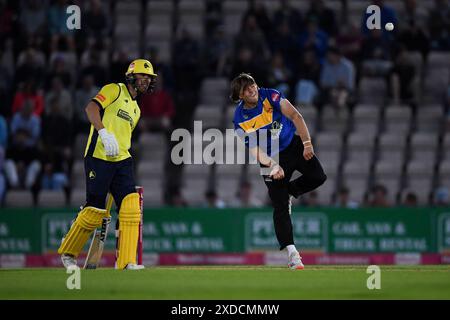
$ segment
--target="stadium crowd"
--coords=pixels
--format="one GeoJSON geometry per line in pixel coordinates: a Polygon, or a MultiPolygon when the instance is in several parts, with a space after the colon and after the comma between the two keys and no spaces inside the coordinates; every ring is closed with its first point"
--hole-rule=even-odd
{"type": "MultiPolygon", "coordinates": [[[[224,26],[223,0],[204,0],[204,35],[201,40],[192,35],[188,27],[173,21],[173,36],[170,61],[163,60],[157,47],[141,49],[138,53],[151,61],[158,75],[158,85],[154,94],[139,97],[143,116],[133,138],[138,141],[141,134],[147,132],[165,133],[169,144],[171,131],[175,128],[192,129],[193,116],[200,100],[200,87],[205,78],[217,77],[232,78],[241,72],[252,73],[260,86],[276,88],[298,106],[309,105],[321,112],[324,106],[332,106],[338,118],[343,109],[351,113],[361,98],[357,90],[361,78],[366,76],[384,79],[387,89],[386,104],[409,105],[414,115],[422,105],[414,78],[426,81],[410,57],[410,52],[419,52],[422,65],[426,66],[430,52],[450,52],[450,6],[447,0],[435,0],[424,10],[416,0],[404,0],[401,18],[388,1],[372,1],[381,7],[382,27],[387,20],[395,23],[394,31],[366,28],[363,9],[358,23],[350,19],[347,9],[351,1],[341,0],[339,12],[328,6],[327,1],[311,0],[303,11],[292,5],[293,1],[280,0],[275,11],[267,10],[264,1],[249,1],[237,34],[228,36],[224,26]]],[[[63,190],[69,205],[73,180],[74,146],[77,135],[88,133],[89,125],[84,109],[89,100],[108,82],[124,82],[124,73],[132,57],[125,47],[118,47],[113,44],[114,14],[118,1],[80,0],[28,0],[14,1],[0,0],[0,201],[2,205],[8,190],[29,189],[37,206],[39,193],[43,190],[63,190]],[[68,30],[66,7],[72,4],[80,5],[82,15],[80,30],[68,30]]],[[[382,185],[374,185],[364,203],[350,200],[348,186],[341,186],[335,197],[335,205],[352,208],[360,206],[389,206],[394,204],[386,200],[386,188],[382,185]]],[[[205,193],[205,206],[215,207],[264,205],[261,201],[251,196],[252,184],[243,181],[235,203],[224,203],[212,188],[205,193]]],[[[186,206],[191,204],[180,194],[180,167],[168,162],[164,174],[169,183],[164,191],[164,204],[186,206]]],[[[447,116],[450,132],[450,86],[448,82],[443,95],[434,97],[447,116]]],[[[433,195],[432,205],[449,205],[448,188],[440,187],[433,195]]],[[[300,200],[300,205],[310,206],[319,205],[316,192],[312,192],[300,200]]],[[[400,203],[406,206],[417,206],[417,195],[410,191],[400,203]]],[[[140,0],[142,8],[157,0],[140,0]]],[[[138,164],[140,156],[137,148],[133,152],[138,164]]],[[[175,8],[179,1],[173,0],[175,8]]]]}

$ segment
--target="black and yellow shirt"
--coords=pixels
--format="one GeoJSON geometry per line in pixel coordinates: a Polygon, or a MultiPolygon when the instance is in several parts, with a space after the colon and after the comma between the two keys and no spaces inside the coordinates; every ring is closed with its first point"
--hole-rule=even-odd
{"type": "Polygon", "coordinates": [[[114,162],[123,160],[131,157],[129,150],[131,146],[131,139],[132,133],[140,117],[140,110],[136,100],[133,99],[126,85],[122,83],[112,83],[104,86],[92,100],[99,105],[102,122],[108,132],[114,134],[119,146],[119,155],[116,157],[106,157],[104,147],[93,125],[91,127],[89,136],[84,156],[91,156],[100,159],[114,162]]]}

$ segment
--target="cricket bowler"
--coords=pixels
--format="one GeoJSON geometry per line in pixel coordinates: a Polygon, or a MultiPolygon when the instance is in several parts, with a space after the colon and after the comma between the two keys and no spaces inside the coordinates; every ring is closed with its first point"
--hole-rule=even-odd
{"type": "Polygon", "coordinates": [[[139,196],[135,189],[132,158],[129,152],[132,133],[140,117],[140,109],[136,100],[139,95],[153,90],[157,77],[149,60],[138,59],[131,62],[125,74],[126,83],[112,83],[105,85],[89,103],[85,109],[91,126],[84,157],[86,185],[86,203],[78,214],[69,231],[63,239],[61,245],[58,250],[63,264],[66,268],[76,265],[76,259],[93,231],[102,224],[102,219],[108,215],[105,202],[109,191],[112,195],[119,213],[119,241],[116,268],[121,269],[139,270],[145,267],[136,263],[136,255],[140,217],[140,209],[139,196]]]}
{"type": "Polygon", "coordinates": [[[242,73],[231,81],[231,100],[237,104],[233,120],[236,132],[244,141],[250,152],[258,161],[261,167],[268,169],[269,174],[263,176],[273,208],[273,218],[276,236],[280,246],[280,250],[286,249],[288,254],[288,268],[293,269],[304,269],[299,251],[295,248],[291,217],[291,196],[295,197],[313,190],[323,184],[327,178],[319,161],[315,155],[308,129],[302,116],[296,108],[277,90],[258,87],[253,77],[247,73],[242,73]],[[303,175],[290,182],[291,177],[296,169],[303,175]],[[278,154],[279,163],[272,158],[278,154]],[[275,140],[278,140],[278,148],[275,148],[275,140]]]}

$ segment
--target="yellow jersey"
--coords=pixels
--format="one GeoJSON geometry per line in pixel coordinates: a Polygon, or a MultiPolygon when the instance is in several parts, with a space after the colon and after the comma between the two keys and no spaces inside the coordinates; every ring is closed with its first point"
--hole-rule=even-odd
{"type": "Polygon", "coordinates": [[[138,105],[135,99],[133,99],[126,85],[122,83],[112,83],[104,86],[92,100],[99,105],[102,122],[108,132],[114,134],[119,146],[119,155],[116,157],[106,157],[104,147],[93,125],[91,125],[90,132],[84,156],[89,156],[108,161],[115,162],[123,160],[131,157],[129,150],[131,146],[131,139],[132,133],[137,124],[141,113],[138,105]]]}

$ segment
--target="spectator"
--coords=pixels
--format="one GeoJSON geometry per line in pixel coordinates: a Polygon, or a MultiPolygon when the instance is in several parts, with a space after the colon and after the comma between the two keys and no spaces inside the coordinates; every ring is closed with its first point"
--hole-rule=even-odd
{"type": "Polygon", "coordinates": [[[299,55],[296,44],[296,36],[289,27],[289,23],[285,20],[281,20],[279,24],[277,24],[274,36],[270,40],[269,45],[272,53],[277,52],[281,53],[285,62],[286,66],[291,69],[295,69],[296,65],[297,56],[299,55]]]}
{"type": "Polygon", "coordinates": [[[172,123],[175,112],[174,104],[171,95],[163,88],[164,78],[162,73],[158,72],[158,80],[154,91],[150,94],[145,94],[140,97],[139,104],[141,111],[141,119],[139,123],[143,131],[158,131],[169,132],[172,127],[172,123]]]}
{"type": "Polygon", "coordinates": [[[336,45],[340,50],[343,56],[351,60],[354,64],[358,65],[361,58],[361,54],[363,42],[363,38],[356,24],[350,23],[352,24],[347,24],[343,25],[341,29],[341,33],[336,37],[336,45]]]}
{"type": "Polygon", "coordinates": [[[449,206],[450,204],[450,200],[449,189],[446,187],[442,186],[438,188],[437,188],[434,194],[433,202],[435,206],[443,206],[441,207],[449,206]]]}
{"type": "Polygon", "coordinates": [[[0,109],[0,115],[4,116],[9,117],[11,112],[10,108],[4,106],[10,106],[12,102],[13,84],[14,84],[13,79],[13,74],[5,64],[3,59],[6,54],[0,47],[0,75],[1,73],[0,82],[0,100],[3,106],[0,109]]]}
{"type": "Polygon", "coordinates": [[[292,74],[289,68],[285,65],[284,61],[283,56],[280,52],[275,52],[272,57],[271,62],[271,67],[269,71],[268,78],[268,85],[283,93],[284,96],[291,96],[290,85],[292,80],[292,74]]]}
{"type": "Polygon", "coordinates": [[[34,87],[39,88],[43,86],[45,78],[45,69],[46,65],[45,60],[45,55],[40,49],[30,46],[22,52],[19,55],[17,62],[16,74],[15,81],[16,87],[20,87],[26,82],[34,82],[34,87]]]}
{"type": "Polygon", "coordinates": [[[13,101],[12,110],[12,114],[21,111],[26,101],[31,101],[33,109],[33,114],[40,117],[44,110],[44,100],[40,92],[36,91],[35,82],[31,79],[24,84],[24,88],[19,90],[15,95],[13,101]]]}
{"type": "Polygon", "coordinates": [[[320,204],[318,198],[318,194],[316,190],[314,190],[310,192],[302,197],[302,200],[301,205],[308,207],[316,207],[320,206],[320,204]]]}
{"type": "Polygon", "coordinates": [[[405,196],[404,203],[403,201],[403,206],[408,207],[417,207],[418,205],[418,200],[417,195],[413,192],[408,192],[405,196]]]}
{"type": "Polygon", "coordinates": [[[398,39],[398,44],[405,46],[408,51],[417,51],[421,53],[423,62],[426,62],[430,48],[430,42],[424,30],[419,26],[415,20],[411,20],[408,24],[400,33],[398,39]]]}
{"type": "Polygon", "coordinates": [[[265,37],[269,38],[272,33],[272,22],[268,14],[265,6],[263,1],[259,0],[248,0],[248,7],[247,11],[243,15],[243,21],[246,21],[248,17],[253,16],[259,28],[262,32],[265,37]]]}
{"type": "Polygon", "coordinates": [[[10,2],[6,1],[0,1],[0,43],[4,43],[6,38],[7,38],[12,35],[12,33],[14,30],[14,22],[16,14],[16,13],[12,7],[10,2]]]}
{"type": "Polygon", "coordinates": [[[363,73],[367,75],[376,76],[386,76],[392,66],[391,57],[391,42],[385,38],[382,37],[382,32],[377,29],[373,29],[366,37],[363,42],[362,58],[363,60],[363,73]]]}
{"type": "Polygon", "coordinates": [[[399,29],[402,31],[408,28],[411,23],[412,23],[420,29],[426,28],[427,16],[426,11],[421,9],[417,5],[417,0],[404,0],[404,13],[402,14],[402,18],[399,22],[399,29]]]}
{"type": "Polygon", "coordinates": [[[212,33],[210,37],[206,39],[205,54],[204,52],[205,58],[206,69],[207,75],[214,76],[223,76],[226,71],[225,69],[227,61],[229,60],[232,48],[231,44],[226,36],[225,31],[223,26],[218,26],[212,33]]]}
{"type": "Polygon", "coordinates": [[[298,75],[298,78],[295,89],[295,100],[298,105],[311,105],[316,104],[319,91],[319,80],[320,76],[321,68],[313,49],[308,49],[303,52],[296,74],[298,75]]]}
{"type": "Polygon", "coordinates": [[[76,90],[75,95],[74,114],[75,128],[74,133],[86,133],[90,127],[90,123],[88,119],[86,114],[85,109],[88,103],[98,92],[99,88],[94,85],[94,80],[92,75],[87,75],[82,78],[82,83],[80,89],[76,90]]]}
{"type": "Polygon", "coordinates": [[[383,185],[375,185],[372,189],[370,194],[369,196],[369,200],[368,205],[371,207],[388,207],[390,206],[389,202],[387,198],[387,190],[385,186],[383,185]]]}
{"type": "MultiPolygon", "coordinates": [[[[241,48],[245,47],[251,51],[253,59],[255,60],[255,63],[263,63],[267,62],[270,56],[266,39],[263,33],[258,24],[257,19],[254,15],[249,15],[243,20],[241,28],[234,42],[234,56],[237,56],[241,48]]],[[[244,70],[239,71],[244,73],[244,70]]]]}
{"type": "Polygon", "coordinates": [[[206,40],[208,41],[209,38],[213,37],[216,32],[217,28],[219,28],[223,23],[223,19],[222,1],[218,0],[206,0],[205,6],[204,23],[204,29],[206,33],[206,40]]]}
{"type": "Polygon", "coordinates": [[[111,28],[111,22],[109,18],[108,9],[102,4],[100,0],[89,0],[89,8],[83,12],[85,17],[82,17],[83,25],[83,30],[88,38],[94,38],[98,41],[102,41],[103,39],[107,38],[110,32],[111,28]]]}
{"type": "Polygon", "coordinates": [[[339,30],[338,29],[337,18],[336,20],[335,14],[333,10],[325,6],[323,0],[310,0],[310,5],[306,15],[309,19],[313,19],[318,22],[318,27],[325,32],[330,36],[333,36],[337,34],[339,30]]]}
{"type": "Polygon", "coordinates": [[[19,18],[19,22],[23,32],[25,36],[34,35],[38,35],[43,36],[46,32],[46,10],[45,3],[40,0],[30,0],[26,1],[21,1],[21,8],[19,18]]]}
{"type": "Polygon", "coordinates": [[[434,7],[429,11],[428,18],[428,28],[430,36],[431,44],[431,48],[435,50],[448,50],[450,47],[450,8],[449,4],[447,0],[434,0],[434,7]]]}
{"type": "Polygon", "coordinates": [[[230,78],[233,78],[238,75],[242,72],[249,73],[255,78],[261,79],[260,83],[263,87],[267,86],[267,68],[263,65],[257,62],[251,49],[245,46],[240,48],[234,61],[232,67],[230,74],[230,78]]]}
{"type": "Polygon", "coordinates": [[[414,94],[417,90],[413,86],[416,73],[415,71],[415,67],[408,54],[408,53],[404,47],[400,47],[397,54],[392,68],[389,74],[389,79],[388,79],[391,95],[394,104],[404,103],[408,103],[414,106],[415,104],[415,98],[414,94]]]}
{"type": "MultiPolygon", "coordinates": [[[[121,49],[113,56],[110,69],[110,81],[116,83],[123,82],[124,76],[125,75],[124,70],[127,70],[129,63],[130,58],[125,50],[121,49]]],[[[156,67],[155,65],[155,70],[160,70],[156,67]]]]}
{"type": "Polygon", "coordinates": [[[327,50],[328,42],[328,35],[322,30],[318,28],[318,23],[314,18],[310,18],[308,21],[306,30],[299,35],[298,41],[298,45],[300,52],[304,50],[312,48],[314,51],[320,63],[322,63],[327,50]]]}
{"type": "Polygon", "coordinates": [[[41,189],[52,190],[64,190],[66,194],[66,202],[69,203],[70,197],[69,179],[73,162],[73,156],[72,145],[73,137],[72,122],[67,119],[64,115],[57,98],[53,98],[48,104],[49,112],[43,117],[42,126],[42,139],[44,151],[43,164],[43,172],[40,185],[41,189]]]}
{"type": "Polygon", "coordinates": [[[355,201],[350,200],[350,192],[348,188],[344,186],[345,187],[340,188],[337,194],[337,197],[335,205],[336,207],[345,208],[355,209],[359,207],[359,204],[355,201]]]}
{"type": "Polygon", "coordinates": [[[52,86],[52,82],[54,78],[58,77],[64,85],[66,88],[70,88],[72,84],[72,77],[70,72],[69,72],[64,59],[63,56],[57,56],[53,61],[50,73],[49,72],[46,86],[47,90],[52,86]]]}
{"type": "Polygon", "coordinates": [[[11,144],[6,155],[5,170],[6,176],[10,186],[15,188],[22,187],[29,189],[34,186],[37,177],[41,167],[39,160],[38,143],[41,130],[41,125],[40,118],[33,114],[33,101],[27,100],[21,110],[14,115],[11,121],[11,144]]]}
{"type": "Polygon", "coordinates": [[[339,50],[335,47],[330,47],[327,54],[327,58],[323,66],[320,77],[320,84],[323,95],[324,103],[331,103],[338,110],[347,105],[353,104],[353,95],[355,87],[355,72],[353,63],[341,55],[339,50]]]}
{"type": "Polygon", "coordinates": [[[209,190],[205,192],[205,197],[206,201],[205,206],[208,208],[217,208],[222,209],[226,207],[226,205],[224,201],[219,198],[215,190],[209,190]]]}
{"type": "Polygon", "coordinates": [[[69,121],[73,118],[73,111],[72,98],[70,93],[64,86],[63,82],[58,76],[52,79],[50,90],[47,93],[45,98],[46,108],[46,112],[47,116],[51,111],[52,107],[52,101],[56,102],[61,110],[61,114],[69,121]]]}
{"type": "Polygon", "coordinates": [[[253,196],[252,187],[252,185],[248,182],[244,182],[239,185],[239,190],[236,195],[236,199],[232,202],[232,207],[241,208],[255,207],[259,207],[263,206],[263,204],[260,200],[253,196]]]}
{"type": "Polygon", "coordinates": [[[65,38],[70,43],[70,47],[75,47],[74,42],[73,33],[74,32],[67,27],[67,20],[68,16],[66,11],[68,5],[67,0],[57,0],[54,4],[49,7],[48,12],[48,30],[50,34],[51,38],[51,51],[53,51],[57,48],[57,44],[60,38],[65,38]]]}
{"type": "Polygon", "coordinates": [[[289,0],[280,0],[279,2],[280,6],[275,12],[273,16],[273,20],[275,25],[280,25],[286,22],[288,27],[294,35],[298,35],[303,27],[303,19],[300,11],[292,7],[289,0]]]}
{"type": "MultiPolygon", "coordinates": [[[[92,75],[94,79],[95,85],[100,88],[106,81],[107,76],[106,72],[106,68],[102,64],[102,51],[99,47],[97,48],[93,48],[87,52],[90,54],[86,57],[84,57],[84,65],[81,74],[82,77],[86,75],[92,75]]],[[[124,74],[123,70],[127,70],[126,66],[125,69],[122,69],[121,77],[119,82],[122,82],[124,78],[124,74]]]]}
{"type": "Polygon", "coordinates": [[[177,126],[185,128],[191,126],[192,122],[191,120],[195,112],[195,109],[198,103],[199,91],[202,78],[202,71],[199,67],[203,64],[200,61],[200,51],[198,42],[193,38],[189,29],[182,26],[179,30],[179,34],[174,44],[173,50],[172,63],[176,89],[176,96],[175,96],[177,112],[176,112],[179,123],[177,126]]]}
{"type": "Polygon", "coordinates": [[[174,191],[173,192],[168,203],[170,206],[177,207],[182,207],[184,208],[189,206],[189,205],[182,195],[180,191],[178,189],[174,191]]]}
{"type": "Polygon", "coordinates": [[[8,137],[8,130],[6,121],[4,117],[0,115],[0,207],[2,207],[4,199],[6,192],[6,180],[4,176],[4,163],[5,151],[7,147],[8,137]]]}

